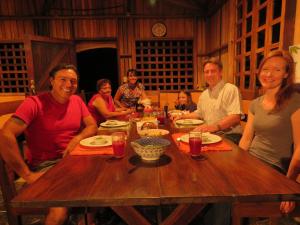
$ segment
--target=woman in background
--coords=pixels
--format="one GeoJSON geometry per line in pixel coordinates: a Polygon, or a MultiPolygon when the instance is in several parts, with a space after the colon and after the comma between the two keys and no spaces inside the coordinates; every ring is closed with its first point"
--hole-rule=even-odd
{"type": "Polygon", "coordinates": [[[147,98],[146,93],[145,95],[144,87],[141,83],[137,82],[137,74],[136,70],[130,68],[127,72],[127,83],[124,84],[119,87],[114,98],[114,101],[118,107],[132,108],[136,106],[140,98],[141,101],[142,100],[147,98]]]}
{"type": "Polygon", "coordinates": [[[94,95],[91,99],[88,104],[88,108],[91,114],[94,118],[96,121],[98,125],[102,122],[106,121],[108,119],[129,114],[133,112],[133,110],[126,108],[116,108],[113,101],[111,94],[111,82],[107,79],[102,79],[97,81],[97,89],[98,93],[94,95]]]}
{"type": "MultiPolygon", "coordinates": [[[[253,101],[250,106],[248,114],[248,120],[241,140],[239,146],[243,149],[249,151],[249,153],[260,159],[279,171],[285,174],[289,178],[295,181],[300,171],[300,96],[294,89],[295,68],[293,59],[289,53],[284,51],[273,51],[261,62],[258,73],[258,78],[264,90],[264,94],[253,101]],[[291,159],[290,165],[285,165],[284,162],[287,159],[291,159]]],[[[280,206],[281,213],[288,213],[292,211],[295,206],[294,202],[282,202],[280,206]]]]}
{"type": "Polygon", "coordinates": [[[192,112],[196,110],[197,108],[197,104],[192,101],[192,97],[190,92],[186,91],[180,91],[179,95],[178,93],[178,98],[176,102],[175,109],[180,110],[182,110],[192,112]]]}

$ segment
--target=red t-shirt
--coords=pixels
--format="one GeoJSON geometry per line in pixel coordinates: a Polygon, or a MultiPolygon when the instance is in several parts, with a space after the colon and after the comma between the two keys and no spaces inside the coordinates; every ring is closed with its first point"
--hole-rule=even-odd
{"type": "Polygon", "coordinates": [[[90,114],[86,106],[78,95],[72,95],[67,103],[61,104],[54,100],[54,99],[50,93],[44,93],[40,95],[26,98],[17,110],[14,116],[24,121],[28,126],[25,132],[26,139],[30,154],[29,163],[33,167],[47,160],[53,160],[62,157],[63,152],[71,139],[81,131],[84,125],[82,119],[90,115],[90,114]]]}
{"type": "Polygon", "coordinates": [[[93,104],[93,103],[97,98],[101,98],[105,101],[107,110],[111,112],[114,112],[115,110],[115,108],[113,100],[111,96],[105,97],[100,94],[96,93],[91,99],[88,104],[88,109],[96,121],[98,125],[106,120],[103,116],[93,104]]]}

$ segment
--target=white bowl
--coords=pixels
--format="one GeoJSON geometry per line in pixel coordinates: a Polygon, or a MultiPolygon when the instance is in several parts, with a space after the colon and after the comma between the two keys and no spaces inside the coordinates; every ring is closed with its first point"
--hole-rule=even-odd
{"type": "Polygon", "coordinates": [[[149,161],[158,160],[163,153],[170,144],[169,140],[157,137],[143,137],[141,138],[136,140],[132,142],[131,141],[131,145],[135,151],[142,159],[142,160],[149,161]]]}

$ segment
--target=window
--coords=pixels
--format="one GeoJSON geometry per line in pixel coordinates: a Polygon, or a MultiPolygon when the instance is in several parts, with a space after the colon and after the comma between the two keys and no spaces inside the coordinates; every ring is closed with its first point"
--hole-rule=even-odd
{"type": "Polygon", "coordinates": [[[143,40],[141,41],[136,41],[136,65],[137,71],[140,76],[141,81],[145,87],[146,90],[170,90],[193,89],[193,51],[193,40],[143,40]]]}
{"type": "Polygon", "coordinates": [[[24,43],[0,43],[0,93],[23,93],[28,92],[29,83],[26,62],[24,43]]]}
{"type": "Polygon", "coordinates": [[[284,32],[281,31],[284,21],[282,14],[284,9],[283,4],[287,4],[287,1],[277,0],[236,0],[236,24],[235,51],[235,61],[236,65],[235,70],[235,79],[236,85],[238,85],[242,93],[244,99],[249,99],[254,98],[260,86],[259,82],[256,78],[257,71],[260,63],[264,56],[270,51],[276,49],[281,49],[283,45],[283,38],[284,32]]]}

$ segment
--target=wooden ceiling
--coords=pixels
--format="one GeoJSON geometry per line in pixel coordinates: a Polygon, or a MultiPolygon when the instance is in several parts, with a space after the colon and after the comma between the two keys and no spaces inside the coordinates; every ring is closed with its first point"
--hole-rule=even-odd
{"type": "MultiPolygon", "coordinates": [[[[199,13],[197,14],[204,17],[208,17],[211,15],[221,7],[227,0],[165,0],[165,2],[168,2],[176,7],[180,7],[185,8],[194,12],[199,13]]],[[[155,0],[158,1],[160,0],[155,0]]]]}
{"type": "Polygon", "coordinates": [[[95,16],[99,17],[103,16],[107,17],[108,16],[115,17],[113,16],[152,17],[186,16],[209,17],[217,11],[227,0],[66,0],[62,1],[58,0],[31,0],[29,5],[27,0],[1,0],[3,4],[0,8],[0,16],[4,19],[3,17],[37,17],[41,18],[44,17],[91,17],[95,16]],[[13,3],[14,7],[9,6],[13,3]]]}

